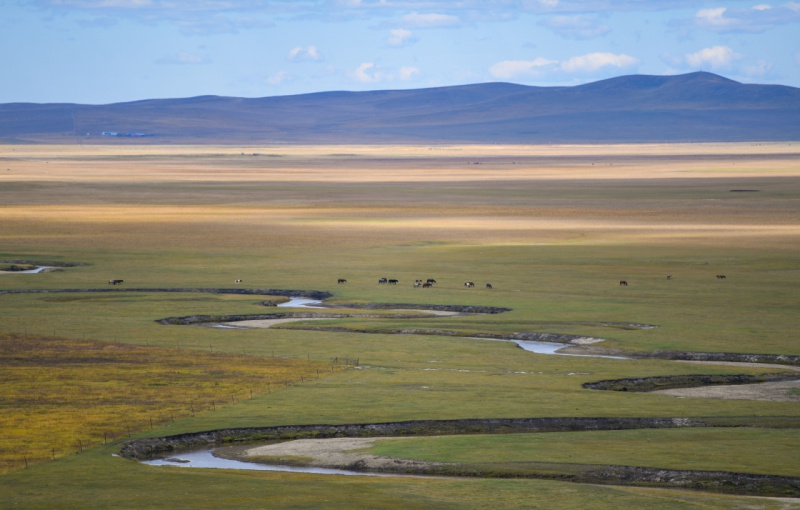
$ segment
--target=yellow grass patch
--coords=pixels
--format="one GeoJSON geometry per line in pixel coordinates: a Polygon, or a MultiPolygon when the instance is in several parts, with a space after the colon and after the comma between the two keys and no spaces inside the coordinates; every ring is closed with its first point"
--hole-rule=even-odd
{"type": "Polygon", "coordinates": [[[210,353],[196,351],[24,335],[0,334],[0,473],[36,462],[75,452],[168,422],[220,407],[308,380],[342,367],[301,360],[210,353]]]}

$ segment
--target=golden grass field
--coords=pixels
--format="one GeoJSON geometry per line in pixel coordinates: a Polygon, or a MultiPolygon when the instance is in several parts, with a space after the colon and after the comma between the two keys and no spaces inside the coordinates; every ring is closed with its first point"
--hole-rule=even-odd
{"type": "MultiPolygon", "coordinates": [[[[484,147],[305,147],[241,148],[213,147],[114,147],[30,146],[0,147],[6,168],[2,175],[5,246],[26,245],[25,229],[32,223],[42,226],[27,235],[39,238],[67,223],[72,230],[84,227],[105,238],[103,242],[137,244],[136,234],[153,237],[143,226],[153,226],[161,236],[180,228],[183,234],[167,240],[169,246],[196,242],[196,230],[228,231],[205,239],[226,249],[228,241],[250,242],[264,235],[264,225],[282,241],[302,227],[307,237],[326,234],[329,242],[370,244],[374,238],[474,242],[479,244],[544,242],[552,240],[600,243],[626,239],[660,242],[690,239],[703,243],[783,242],[798,237],[797,207],[791,196],[795,189],[797,145],[785,144],[708,144],[628,146],[484,147]],[[748,206],[753,197],[730,194],[730,189],[755,180],[762,193],[774,193],[756,209],[748,206]],[[113,229],[126,231],[125,240],[110,234],[113,229]],[[619,195],[619,200],[606,200],[609,191],[619,195]]],[[[60,243],[83,243],[78,235],[61,236],[60,243]]]]}
{"type": "MultiPolygon", "coordinates": [[[[0,290],[108,289],[108,279],[125,279],[124,288],[231,288],[241,278],[242,287],[333,291],[332,302],[374,302],[468,304],[512,307],[506,315],[417,319],[414,326],[482,332],[544,331],[601,337],[605,347],[631,351],[686,350],[800,355],[796,332],[800,293],[800,143],[739,143],[576,146],[355,146],[0,145],[0,261],[77,262],[87,264],[42,274],[0,273],[0,290]],[[630,322],[659,325],[654,330],[631,330],[610,325],[630,322]],[[414,278],[437,278],[434,289],[412,289],[414,278]],[[397,288],[376,285],[379,277],[400,278],[397,288]],[[463,288],[472,279],[478,288],[463,288]]],[[[621,362],[527,354],[509,344],[437,337],[349,333],[347,329],[378,327],[366,319],[343,320],[341,332],[303,330],[295,322],[276,329],[229,332],[197,327],[157,325],[157,318],[198,314],[265,313],[261,296],[133,293],[1,294],[3,438],[64,435],[64,444],[76,443],[83,427],[17,398],[28,377],[36,403],[70,398],[64,386],[14,370],[13,344],[23,337],[75,351],[64,357],[91,358],[86,345],[124,350],[114,361],[68,366],[74,376],[116,381],[115,387],[182,388],[162,397],[141,408],[112,413],[138,413],[140,436],[239,426],[525,416],[713,416],[723,419],[795,420],[800,404],[788,402],[729,401],[581,390],[580,383],[610,378],[699,373],[762,373],[758,367],[698,366],[659,360],[621,362]],[[314,372],[314,380],[187,415],[184,401],[193,399],[178,382],[155,387],[145,381],[168,375],[178,353],[197,353],[198,362],[218,363],[226,383],[219,391],[250,384],[244,370],[281,358],[314,372]],[[113,375],[129,356],[163,361],[124,383],[113,375]],[[344,356],[361,359],[360,367],[316,378],[316,369],[344,356]],[[149,427],[149,416],[170,416],[169,425],[149,427]],[[34,412],[50,429],[26,428],[34,412]]],[[[189,474],[158,470],[164,479],[118,458],[114,476],[105,474],[117,441],[91,450],[2,475],[0,485],[19,507],[67,508],[88,491],[101,507],[110,503],[99,493],[125,485],[131,496],[121,507],[148,504],[137,495],[168,480],[180,485],[199,475],[212,481],[194,505],[260,508],[258,498],[243,504],[233,494],[289,491],[298,483],[296,508],[316,508],[324,496],[298,489],[306,479],[271,474],[189,474]],[[64,482],[75,493],[36,492],[33,487],[64,482]],[[79,473],[103,473],[97,487],[79,473]]],[[[413,493],[421,508],[525,507],[534,494],[547,494],[541,508],[582,508],[603,498],[608,509],[647,504],[665,508],[742,507],[754,504],[751,499],[642,489],[604,490],[555,482],[458,481],[346,482],[320,477],[313,482],[340,495],[357,485],[354,508],[392,508],[413,493]]],[[[104,401],[121,397],[88,393],[79,405],[95,439],[113,428],[104,401]]],[[[770,470],[762,455],[751,459],[740,444],[720,439],[719,450],[737,469],[770,470]]],[[[756,427],[751,436],[761,450],[794,448],[792,440],[756,427]]],[[[625,441],[635,440],[639,462],[657,466],[660,450],[623,435],[612,440],[616,452],[625,450],[625,441]]],[[[682,449],[670,463],[718,469],[727,462],[688,458],[682,449]]],[[[800,476],[800,464],[783,451],[776,474],[800,476]]],[[[206,401],[208,367],[186,370],[206,401]]],[[[2,444],[9,464],[18,468],[26,447],[2,444]]],[[[587,440],[574,447],[591,451],[592,462],[603,462],[603,445],[587,440]]],[[[165,503],[176,504],[165,488],[153,489],[165,503]]],[[[45,370],[62,355],[52,355],[37,370],[45,370]]],[[[782,504],[759,501],[756,508],[779,508],[782,504]]],[[[30,348],[26,364],[35,363],[37,348],[30,348]]]]}

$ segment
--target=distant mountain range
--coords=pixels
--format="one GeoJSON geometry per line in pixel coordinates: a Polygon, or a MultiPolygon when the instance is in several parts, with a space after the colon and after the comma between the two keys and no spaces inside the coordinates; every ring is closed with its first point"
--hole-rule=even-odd
{"type": "Polygon", "coordinates": [[[318,143],[327,144],[350,143],[487,143],[491,144],[685,142],[738,141],[800,141],[800,88],[776,85],[743,84],[708,72],[669,76],[630,75],[569,87],[536,87],[505,83],[492,83],[407,90],[392,90],[361,92],[330,92],[258,98],[207,96],[179,99],[155,99],[105,105],[0,103],[0,142],[49,142],[82,143],[86,141],[132,143],[136,140],[152,143],[318,143]]]}

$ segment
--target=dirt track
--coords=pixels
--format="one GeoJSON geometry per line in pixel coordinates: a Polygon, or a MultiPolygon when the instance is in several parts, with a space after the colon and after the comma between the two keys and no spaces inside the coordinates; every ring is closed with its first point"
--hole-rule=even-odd
{"type": "MultiPolygon", "coordinates": [[[[668,395],[683,398],[706,398],[740,400],[753,400],[779,402],[800,402],[800,373],[796,381],[768,382],[755,384],[711,386],[691,388],[679,388],[654,391],[650,393],[668,395]],[[791,393],[793,389],[798,391],[795,393],[791,393]]],[[[797,370],[796,366],[791,368],[797,370]]]]}

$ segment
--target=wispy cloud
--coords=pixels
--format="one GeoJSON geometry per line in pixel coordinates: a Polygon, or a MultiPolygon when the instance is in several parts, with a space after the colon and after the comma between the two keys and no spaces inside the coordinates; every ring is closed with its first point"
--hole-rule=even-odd
{"type": "Polygon", "coordinates": [[[715,32],[751,32],[755,33],[762,32],[783,24],[800,22],[800,2],[790,2],[774,7],[768,4],[761,4],[745,9],[732,9],[725,7],[717,7],[698,10],[690,23],[695,27],[715,32]]]}
{"type": "Polygon", "coordinates": [[[405,66],[395,69],[385,70],[379,67],[373,62],[363,62],[356,69],[348,73],[352,81],[363,84],[368,84],[387,83],[399,81],[411,81],[416,79],[421,73],[419,68],[412,66],[405,66]]]}
{"type": "Polygon", "coordinates": [[[762,79],[766,77],[774,77],[776,72],[775,64],[766,59],[739,53],[729,46],[719,45],[676,56],[667,54],[661,56],[662,60],[671,66],[671,72],[681,72],[701,70],[723,73],[728,76],[746,79],[762,79]]]}
{"type": "Polygon", "coordinates": [[[399,79],[403,81],[409,81],[413,79],[420,74],[420,71],[417,67],[409,66],[399,68],[399,79]]]}
{"type": "Polygon", "coordinates": [[[599,52],[573,57],[561,63],[561,69],[568,73],[580,73],[593,72],[608,67],[616,68],[620,69],[633,67],[639,63],[638,59],[625,54],[616,54],[599,52]]]}
{"type": "Polygon", "coordinates": [[[501,79],[514,79],[522,77],[537,76],[553,70],[558,67],[558,61],[545,59],[540,57],[530,61],[520,60],[508,60],[497,63],[490,67],[489,72],[494,78],[501,79]]]}
{"type": "Polygon", "coordinates": [[[404,46],[415,41],[416,39],[413,33],[409,30],[401,28],[390,29],[390,34],[386,42],[391,46],[396,47],[404,46]]]}
{"type": "Polygon", "coordinates": [[[291,80],[292,77],[290,73],[283,71],[279,71],[274,73],[267,77],[266,81],[269,85],[276,86],[281,85],[291,80]]]}
{"type": "Polygon", "coordinates": [[[724,46],[715,46],[713,47],[705,48],[698,51],[685,55],[684,60],[691,67],[695,69],[709,69],[717,71],[721,70],[730,69],[735,61],[743,57],[733,51],[730,47],[724,46]]]}
{"type": "Polygon", "coordinates": [[[286,58],[292,62],[315,61],[320,61],[324,59],[315,44],[310,46],[304,47],[299,46],[291,49],[286,58]]]}
{"type": "Polygon", "coordinates": [[[535,77],[556,74],[573,74],[592,73],[609,68],[622,69],[634,67],[639,64],[639,60],[629,55],[598,52],[572,57],[562,61],[546,59],[541,57],[531,60],[509,60],[500,62],[490,67],[489,72],[495,79],[515,79],[535,77]]]}

